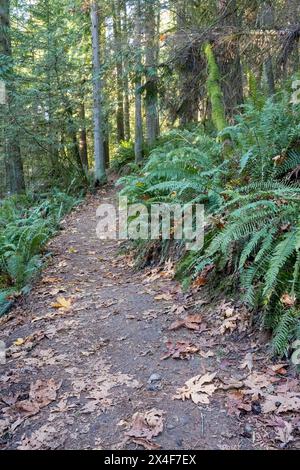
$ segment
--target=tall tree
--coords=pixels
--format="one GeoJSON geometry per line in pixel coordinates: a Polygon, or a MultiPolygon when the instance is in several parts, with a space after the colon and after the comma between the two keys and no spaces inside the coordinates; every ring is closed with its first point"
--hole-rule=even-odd
{"type": "Polygon", "coordinates": [[[145,18],[146,48],[145,59],[146,81],[146,86],[145,84],[146,92],[145,104],[146,112],[146,119],[147,141],[150,146],[154,143],[158,136],[159,128],[158,103],[158,80],[157,73],[158,51],[158,28],[157,1],[145,0],[145,18]]]}
{"type": "Polygon", "coordinates": [[[117,136],[118,142],[123,141],[125,137],[124,122],[124,105],[123,82],[123,51],[121,24],[121,7],[120,0],[113,0],[113,20],[114,42],[115,53],[116,67],[117,103],[117,136]]]}
{"type": "Polygon", "coordinates": [[[143,131],[142,108],[142,97],[141,93],[142,83],[142,50],[141,52],[142,44],[141,37],[142,33],[141,16],[141,0],[135,0],[136,5],[135,10],[135,36],[134,40],[135,56],[136,57],[135,64],[135,159],[137,164],[140,164],[143,158],[143,131]]]}
{"type": "Polygon", "coordinates": [[[16,120],[17,112],[15,101],[15,91],[13,71],[13,65],[12,48],[10,30],[10,0],[0,0],[0,52],[3,56],[7,70],[3,75],[7,93],[7,122],[8,120],[7,131],[5,137],[6,157],[5,157],[7,177],[10,193],[22,193],[25,189],[25,183],[19,138],[19,128],[16,120]]]}
{"type": "Polygon", "coordinates": [[[91,14],[92,55],[93,63],[93,89],[94,103],[93,108],[94,130],[94,147],[95,169],[95,180],[97,184],[102,183],[106,178],[105,152],[104,151],[103,126],[102,111],[103,96],[100,59],[100,50],[99,27],[99,7],[97,1],[92,1],[90,14],[91,14]]]}
{"type": "MultiPolygon", "coordinates": [[[[262,3],[259,21],[261,28],[265,30],[272,29],[274,26],[275,18],[275,14],[274,1],[269,0],[262,2],[262,3]]],[[[267,85],[268,93],[271,96],[275,94],[275,80],[274,71],[272,54],[269,50],[267,53],[266,59],[264,63],[264,69],[266,81],[267,85]]]]}
{"type": "Polygon", "coordinates": [[[222,78],[222,89],[224,97],[225,110],[228,117],[233,118],[237,108],[243,101],[243,78],[240,55],[239,44],[235,30],[240,24],[240,19],[238,13],[238,9],[237,0],[218,0],[218,13],[220,18],[219,22],[224,34],[228,33],[230,39],[223,43],[223,40],[218,46],[217,52],[219,65],[222,78]]]}
{"type": "MultiPolygon", "coordinates": [[[[130,99],[129,76],[129,63],[128,56],[129,52],[127,47],[127,49],[123,55],[123,59],[124,63],[123,62],[124,72],[123,76],[124,98],[124,126],[125,140],[129,141],[131,137],[130,111],[130,99]]],[[[129,33],[128,32],[128,26],[127,5],[127,1],[125,0],[123,2],[123,13],[122,36],[122,40],[128,44],[129,33]]]]}

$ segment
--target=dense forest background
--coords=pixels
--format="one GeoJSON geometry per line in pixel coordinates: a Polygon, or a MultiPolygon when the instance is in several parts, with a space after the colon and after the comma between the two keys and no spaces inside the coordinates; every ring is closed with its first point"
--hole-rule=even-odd
{"type": "MultiPolygon", "coordinates": [[[[297,97],[299,69],[300,7],[298,0],[261,1],[257,0],[100,0],[96,1],[70,0],[0,0],[0,71],[2,100],[0,106],[0,196],[3,200],[0,212],[0,247],[4,310],[10,302],[12,292],[25,287],[40,264],[40,249],[54,232],[62,215],[69,210],[88,189],[105,182],[109,168],[122,173],[122,191],[134,201],[171,201],[204,203],[210,219],[204,251],[191,255],[183,252],[182,245],[175,248],[179,276],[185,282],[205,285],[210,277],[225,276],[231,287],[238,284],[247,304],[263,313],[263,322],[275,331],[274,350],[281,355],[299,331],[300,253],[299,190],[300,158],[300,109],[297,97]]],[[[148,246],[141,252],[146,260],[154,250],[167,258],[171,249],[164,240],[159,247],[148,246]]]]}

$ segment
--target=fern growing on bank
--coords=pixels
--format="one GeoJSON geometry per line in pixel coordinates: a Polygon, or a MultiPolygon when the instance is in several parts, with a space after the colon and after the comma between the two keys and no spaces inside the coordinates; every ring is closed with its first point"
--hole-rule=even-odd
{"type": "Polygon", "coordinates": [[[185,254],[181,247],[176,248],[181,259],[178,266],[180,277],[191,281],[209,265],[214,264],[220,276],[226,271],[226,277],[231,272],[233,280],[239,279],[239,287],[245,303],[260,313],[263,324],[274,331],[273,350],[276,354],[283,355],[300,331],[300,188],[299,184],[300,170],[300,106],[291,106],[289,93],[284,92],[274,98],[260,102],[258,107],[254,99],[244,106],[243,114],[237,117],[236,124],[225,129],[219,134],[231,139],[230,156],[222,145],[222,140],[206,134],[201,127],[190,130],[176,130],[169,132],[152,152],[144,168],[136,173],[121,179],[122,194],[127,196],[130,202],[142,202],[146,204],[161,202],[204,203],[208,220],[203,250],[197,253],[185,254]]]}
{"type": "Polygon", "coordinates": [[[10,303],[9,297],[15,292],[19,292],[30,284],[30,282],[42,265],[43,260],[42,253],[44,247],[47,242],[55,233],[59,227],[59,223],[63,216],[72,209],[79,200],[67,194],[58,191],[54,191],[43,200],[40,200],[38,203],[29,196],[22,196],[12,197],[4,200],[0,208],[0,281],[3,279],[2,285],[0,285],[0,315],[6,312],[7,307],[10,303]]]}

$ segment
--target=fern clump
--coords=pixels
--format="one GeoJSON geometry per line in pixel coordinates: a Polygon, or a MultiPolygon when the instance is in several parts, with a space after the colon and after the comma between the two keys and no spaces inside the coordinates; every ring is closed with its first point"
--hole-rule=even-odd
{"type": "Polygon", "coordinates": [[[28,196],[16,196],[6,199],[0,207],[0,278],[5,279],[5,285],[0,286],[0,315],[6,311],[6,307],[10,304],[9,298],[14,291],[20,291],[26,287],[42,266],[42,251],[49,238],[53,236],[58,229],[61,218],[74,207],[78,200],[71,196],[54,189],[45,199],[38,202],[32,197],[28,196]]]}
{"type": "Polygon", "coordinates": [[[225,128],[219,135],[218,139],[207,134],[201,127],[190,130],[176,130],[169,132],[151,154],[143,169],[121,180],[123,187],[121,193],[128,196],[130,202],[142,202],[147,204],[159,202],[194,203],[204,204],[207,219],[204,246],[200,252],[189,255],[182,252],[182,258],[178,265],[178,278],[190,282],[209,266],[215,266],[214,274],[226,273],[235,289],[237,281],[245,303],[251,308],[260,312],[265,326],[272,329],[274,333],[273,349],[276,354],[283,355],[299,331],[300,293],[300,190],[299,182],[300,170],[300,106],[291,106],[289,94],[284,92],[272,99],[262,100],[250,99],[232,127],[225,128]],[[230,138],[230,156],[222,144],[222,136],[230,138]]]}

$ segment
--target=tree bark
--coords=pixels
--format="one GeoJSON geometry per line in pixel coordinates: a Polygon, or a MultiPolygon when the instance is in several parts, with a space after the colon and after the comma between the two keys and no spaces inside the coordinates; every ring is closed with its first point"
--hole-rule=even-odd
{"type": "Polygon", "coordinates": [[[7,119],[8,124],[7,129],[7,133],[5,137],[5,144],[6,150],[5,163],[9,189],[11,193],[21,193],[25,191],[25,183],[23,166],[17,124],[15,120],[15,115],[17,115],[17,109],[15,101],[15,89],[13,81],[12,56],[12,50],[10,32],[10,0],[0,0],[0,53],[7,58],[7,60],[10,65],[9,70],[5,75],[6,101],[7,119]]]}
{"type": "Polygon", "coordinates": [[[145,63],[146,71],[146,97],[145,101],[146,117],[147,142],[149,146],[153,145],[158,136],[159,127],[158,106],[158,92],[157,81],[158,83],[157,71],[158,49],[156,15],[156,3],[146,3],[146,16],[145,20],[146,30],[146,65],[145,63]]]}
{"type": "MultiPolygon", "coordinates": [[[[239,105],[243,103],[243,78],[238,40],[234,40],[234,35],[230,42],[218,45],[217,51],[218,59],[218,63],[222,78],[221,84],[224,97],[225,110],[227,118],[233,118],[239,105]]],[[[240,21],[239,20],[237,9],[237,0],[218,0],[218,9],[220,17],[220,26],[224,29],[224,33],[228,28],[228,32],[238,26],[240,21]]]]}
{"type": "Polygon", "coordinates": [[[95,180],[96,184],[102,183],[106,179],[105,158],[104,150],[103,127],[102,107],[103,95],[101,74],[100,53],[99,26],[98,1],[92,1],[91,6],[91,24],[92,46],[93,74],[93,94],[94,102],[93,109],[94,131],[94,148],[95,170],[95,180]]]}
{"type": "Polygon", "coordinates": [[[89,168],[88,159],[87,137],[86,130],[85,104],[83,100],[80,104],[80,121],[81,121],[80,125],[79,144],[80,156],[83,169],[87,172],[89,168]]]}
{"type": "MultiPolygon", "coordinates": [[[[123,76],[124,98],[124,124],[125,140],[130,142],[131,136],[130,112],[130,102],[129,95],[130,97],[129,78],[129,68],[127,54],[126,50],[123,57],[124,59],[124,72],[123,76]]],[[[126,42],[128,45],[128,32],[127,9],[127,5],[126,0],[124,0],[124,11],[123,22],[122,35],[125,40],[126,37],[126,42]]]]}
{"type": "MultiPolygon", "coordinates": [[[[260,18],[260,25],[262,29],[271,29],[274,27],[275,17],[275,13],[274,2],[270,0],[263,2],[262,7],[260,18]]],[[[269,52],[264,63],[264,70],[267,86],[269,96],[273,96],[276,92],[275,81],[275,76],[274,72],[273,61],[271,53],[269,52]]]]}
{"type": "Polygon", "coordinates": [[[141,21],[141,5],[140,0],[136,0],[135,17],[135,29],[134,48],[136,56],[135,86],[135,159],[137,164],[140,164],[143,158],[143,133],[142,110],[142,103],[141,88],[142,84],[141,73],[142,64],[141,55],[141,36],[142,32],[141,21]]]}
{"type": "Polygon", "coordinates": [[[117,139],[119,143],[125,139],[124,120],[124,106],[123,83],[123,64],[122,43],[121,20],[121,11],[120,0],[114,0],[113,5],[113,21],[114,43],[115,52],[116,68],[116,74],[117,96],[117,139]]]}

